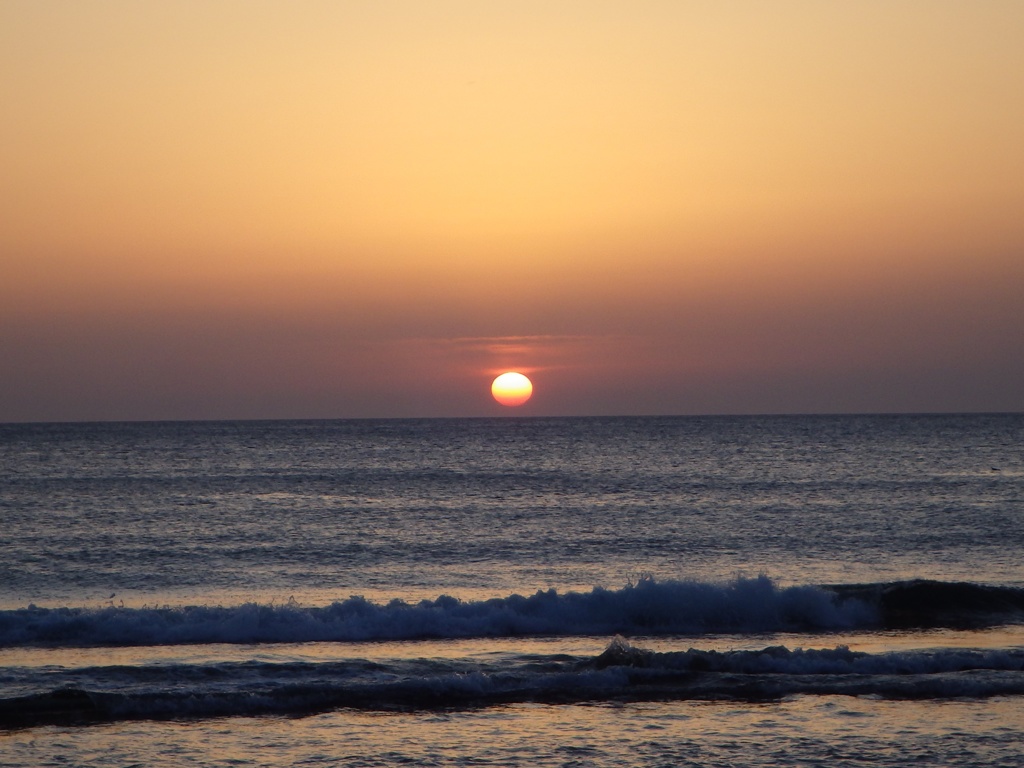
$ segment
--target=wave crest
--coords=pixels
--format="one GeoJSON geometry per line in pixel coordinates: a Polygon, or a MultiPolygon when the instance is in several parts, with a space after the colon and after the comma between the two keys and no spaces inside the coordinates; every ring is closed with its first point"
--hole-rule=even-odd
{"type": "Polygon", "coordinates": [[[720,584],[691,581],[658,581],[649,577],[614,591],[599,587],[590,591],[560,593],[553,589],[487,600],[465,601],[446,595],[412,604],[397,600],[382,605],[356,596],[318,608],[298,604],[176,607],[28,608],[0,612],[0,646],[131,646],[188,644],[398,640],[484,637],[640,635],[698,635],[710,633],[806,632],[896,626],[944,626],[943,622],[985,624],[1019,620],[1024,612],[1024,591],[1006,588],[932,582],[839,586],[780,586],[764,575],[720,584]],[[956,594],[955,612],[949,608],[947,596],[956,594]]]}

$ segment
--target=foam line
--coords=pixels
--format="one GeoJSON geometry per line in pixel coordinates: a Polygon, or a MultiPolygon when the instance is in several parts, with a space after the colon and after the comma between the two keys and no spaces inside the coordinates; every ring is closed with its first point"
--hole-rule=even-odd
{"type": "Polygon", "coordinates": [[[523,636],[696,635],[711,633],[805,632],[898,626],[979,625],[1020,621],[1024,611],[1024,591],[1008,588],[929,582],[843,586],[780,586],[765,576],[720,584],[689,581],[657,581],[649,578],[614,591],[598,587],[588,592],[539,591],[529,596],[516,595],[479,601],[463,601],[447,595],[413,604],[397,600],[383,605],[355,596],[323,607],[247,604],[234,606],[59,608],[30,607],[0,612],[0,646],[130,646],[221,643],[403,640],[408,639],[523,636]],[[946,597],[953,592],[958,597],[952,608],[946,597]]]}

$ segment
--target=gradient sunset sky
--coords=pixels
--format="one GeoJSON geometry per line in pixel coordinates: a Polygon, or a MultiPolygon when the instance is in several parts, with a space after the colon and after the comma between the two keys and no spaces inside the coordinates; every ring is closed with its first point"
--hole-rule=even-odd
{"type": "Polygon", "coordinates": [[[438,416],[991,411],[1024,411],[1024,2],[1013,0],[506,2],[318,2],[63,2],[3,0],[0,11],[0,421],[438,416]],[[494,403],[490,379],[511,368],[532,377],[535,396],[515,411],[494,403]]]}

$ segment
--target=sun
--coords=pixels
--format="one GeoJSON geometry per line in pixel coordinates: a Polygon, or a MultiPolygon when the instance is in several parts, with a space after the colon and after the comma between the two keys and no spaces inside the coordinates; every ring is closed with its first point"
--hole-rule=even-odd
{"type": "Polygon", "coordinates": [[[506,406],[519,406],[529,400],[533,392],[533,385],[529,378],[519,372],[505,372],[493,380],[491,387],[491,394],[497,402],[506,406]]]}

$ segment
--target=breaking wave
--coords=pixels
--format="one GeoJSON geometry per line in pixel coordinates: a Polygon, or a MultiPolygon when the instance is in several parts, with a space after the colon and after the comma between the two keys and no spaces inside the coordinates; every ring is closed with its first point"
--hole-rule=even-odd
{"type": "Polygon", "coordinates": [[[782,587],[763,575],[722,584],[644,579],[616,591],[597,587],[589,592],[538,591],[534,594],[468,602],[449,596],[413,603],[396,600],[382,605],[357,596],[321,607],[303,606],[293,602],[273,605],[249,604],[235,606],[56,608],[29,607],[0,612],[0,647],[25,646],[69,647],[339,641],[348,642],[437,638],[632,635],[699,635],[709,633],[809,632],[836,630],[951,626],[978,627],[1017,622],[1024,618],[1024,589],[973,584],[919,581],[857,585],[782,587]]]}
{"type": "Polygon", "coordinates": [[[384,663],[355,660],[318,663],[272,663],[262,662],[93,668],[55,672],[51,682],[63,682],[60,688],[0,700],[0,727],[19,728],[47,724],[82,724],[137,719],[188,719],[231,716],[302,715],[344,708],[381,711],[473,708],[524,702],[559,704],[590,702],[673,700],[774,700],[793,695],[865,695],[893,699],[940,699],[1024,695],[1024,649],[978,650],[953,649],[873,654],[842,648],[812,650],[770,647],[754,651],[706,651],[652,652],[616,637],[602,654],[588,659],[563,655],[510,657],[489,661],[454,659],[397,660],[384,663]]]}

